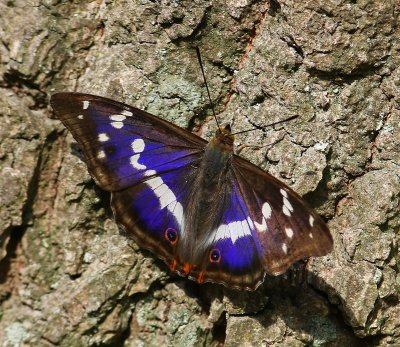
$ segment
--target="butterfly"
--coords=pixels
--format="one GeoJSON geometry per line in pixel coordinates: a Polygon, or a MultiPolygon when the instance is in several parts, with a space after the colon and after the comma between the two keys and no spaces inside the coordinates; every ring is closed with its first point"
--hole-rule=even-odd
{"type": "Polygon", "coordinates": [[[111,193],[111,205],[116,222],[142,247],[151,251],[168,264],[170,270],[200,283],[215,282],[238,289],[255,290],[263,281],[266,273],[275,275],[283,273],[296,261],[311,256],[323,256],[331,251],[333,244],[330,232],[321,217],[312,210],[303,199],[290,188],[260,168],[233,153],[234,138],[229,125],[217,129],[214,138],[209,142],[182,128],[137,108],[99,96],[77,93],[57,93],[51,97],[51,105],[56,115],[71,133],[83,151],[90,174],[101,188],[111,193]]]}

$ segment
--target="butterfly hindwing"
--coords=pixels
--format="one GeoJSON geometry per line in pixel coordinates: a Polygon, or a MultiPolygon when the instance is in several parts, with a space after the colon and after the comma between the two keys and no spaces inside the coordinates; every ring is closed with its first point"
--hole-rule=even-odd
{"type": "Polygon", "coordinates": [[[255,236],[260,246],[260,255],[263,266],[267,273],[276,275],[285,272],[294,262],[307,257],[325,255],[331,251],[333,243],[329,230],[324,222],[307,204],[298,194],[266,172],[242,158],[235,156],[232,168],[248,212],[248,215],[255,227],[255,236]]]}
{"type": "Polygon", "coordinates": [[[205,250],[203,273],[204,281],[209,281],[222,283],[233,287],[245,289],[255,289],[258,284],[262,282],[265,272],[261,260],[261,246],[257,237],[255,228],[253,223],[249,216],[248,210],[244,202],[236,182],[232,179],[229,184],[225,185],[221,201],[223,207],[223,211],[217,227],[209,231],[206,243],[208,247],[206,252],[205,250]]]}
{"type": "Polygon", "coordinates": [[[169,265],[175,257],[177,243],[185,229],[185,203],[187,195],[190,190],[190,185],[193,179],[193,171],[191,165],[187,165],[163,173],[151,176],[137,185],[112,193],[112,206],[117,223],[123,226],[127,233],[134,238],[139,245],[154,252],[169,265]]]}

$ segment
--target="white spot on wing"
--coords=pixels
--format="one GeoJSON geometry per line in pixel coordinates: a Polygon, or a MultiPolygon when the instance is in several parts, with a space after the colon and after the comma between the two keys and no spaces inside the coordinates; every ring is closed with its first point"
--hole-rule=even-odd
{"type": "Polygon", "coordinates": [[[144,172],[144,176],[148,177],[149,176],[155,175],[157,172],[154,170],[147,170],[144,172]]]}
{"type": "Polygon", "coordinates": [[[100,150],[97,155],[97,158],[100,159],[104,159],[106,156],[105,152],[102,150],[100,150]]]}
{"type": "Polygon", "coordinates": [[[294,230],[288,227],[286,227],[285,230],[286,235],[291,239],[292,238],[294,233],[293,231],[294,230]]]}
{"type": "Polygon", "coordinates": [[[117,114],[115,115],[111,115],[110,118],[111,120],[119,122],[124,121],[126,118],[127,117],[121,114],[117,114]]]}
{"type": "Polygon", "coordinates": [[[283,197],[283,205],[282,210],[285,215],[290,217],[291,216],[291,212],[293,212],[293,207],[289,201],[287,192],[282,189],[280,189],[280,191],[283,197]]]}
{"type": "Polygon", "coordinates": [[[230,238],[233,244],[235,243],[237,239],[243,236],[244,236],[244,232],[242,229],[242,225],[241,221],[236,221],[228,224],[228,226],[230,233],[230,238]]]}
{"type": "Polygon", "coordinates": [[[312,240],[313,236],[313,235],[310,231],[309,236],[312,240]]]}
{"type": "Polygon", "coordinates": [[[145,147],[145,144],[143,140],[139,138],[134,140],[131,145],[133,152],[138,153],[144,152],[143,151],[145,147]]]}
{"type": "Polygon", "coordinates": [[[289,211],[293,212],[293,208],[291,204],[287,198],[284,198],[284,202],[283,200],[285,206],[286,206],[289,211]]]}
{"type": "Polygon", "coordinates": [[[282,189],[280,189],[280,192],[283,197],[287,198],[288,196],[288,195],[286,191],[282,189]]]}
{"type": "Polygon", "coordinates": [[[262,207],[262,213],[265,218],[268,219],[271,217],[272,210],[271,207],[268,202],[265,202],[262,207]]]}
{"type": "Polygon", "coordinates": [[[282,249],[285,254],[287,254],[287,249],[288,251],[286,243],[283,243],[282,245],[282,249]]]}
{"type": "Polygon", "coordinates": [[[132,112],[131,112],[127,110],[123,110],[121,113],[121,114],[129,117],[132,116],[132,112]]]}
{"type": "Polygon", "coordinates": [[[88,109],[90,102],[85,100],[84,102],[83,100],[83,109],[88,109]]]}
{"type": "Polygon", "coordinates": [[[160,185],[155,189],[153,191],[158,197],[162,197],[164,193],[166,193],[169,189],[165,183],[163,183],[160,185]]]}
{"type": "Polygon", "coordinates": [[[312,228],[314,224],[314,218],[311,214],[309,217],[309,223],[312,228]]]}
{"type": "Polygon", "coordinates": [[[101,142],[105,142],[109,140],[109,138],[107,134],[105,133],[100,133],[98,136],[98,140],[101,142]]]}
{"type": "Polygon", "coordinates": [[[146,166],[139,163],[138,161],[140,157],[139,153],[134,155],[130,157],[130,162],[132,166],[136,169],[141,170],[145,170],[147,168],[146,166]]]}
{"type": "Polygon", "coordinates": [[[261,224],[257,222],[255,222],[255,224],[257,231],[261,232],[265,232],[267,230],[267,226],[266,219],[268,219],[271,217],[272,211],[271,207],[268,202],[265,202],[262,207],[262,214],[263,216],[261,224]]]}
{"type": "Polygon", "coordinates": [[[77,118],[82,120],[84,118],[83,115],[78,115],[77,118]]]}
{"type": "Polygon", "coordinates": [[[254,230],[254,226],[253,222],[250,217],[247,217],[247,221],[250,227],[250,228],[254,230]]]}
{"type": "Polygon", "coordinates": [[[267,227],[266,220],[265,218],[262,218],[262,222],[261,224],[255,221],[254,224],[258,232],[263,232],[267,231],[267,227]]]}
{"type": "Polygon", "coordinates": [[[156,189],[155,193],[159,198],[161,206],[161,210],[162,209],[166,207],[173,202],[176,201],[176,197],[173,193],[168,187],[165,183],[164,183],[156,189]]]}
{"type": "Polygon", "coordinates": [[[282,210],[285,215],[290,217],[291,215],[291,213],[286,206],[287,205],[283,205],[283,206],[282,210]]]}
{"type": "Polygon", "coordinates": [[[175,204],[174,207],[171,207],[171,205],[168,205],[168,209],[175,217],[177,221],[180,226],[181,230],[180,230],[182,235],[184,232],[184,218],[183,207],[181,203],[180,202],[176,202],[176,206],[175,204]]]}
{"type": "Polygon", "coordinates": [[[147,180],[146,183],[149,187],[153,189],[153,190],[164,183],[161,177],[154,177],[154,178],[147,180]]]}
{"type": "Polygon", "coordinates": [[[121,129],[123,127],[123,123],[121,122],[111,122],[111,124],[114,128],[121,129]]]}
{"type": "Polygon", "coordinates": [[[223,224],[218,227],[216,233],[215,231],[215,235],[214,242],[220,240],[226,239],[229,238],[229,230],[227,225],[225,224],[223,224]]]}

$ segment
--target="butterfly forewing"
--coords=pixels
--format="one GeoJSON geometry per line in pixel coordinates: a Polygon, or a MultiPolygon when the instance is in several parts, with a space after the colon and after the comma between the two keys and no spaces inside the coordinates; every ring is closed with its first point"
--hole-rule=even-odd
{"type": "Polygon", "coordinates": [[[83,150],[89,170],[101,188],[110,191],[115,191],[131,186],[144,179],[152,170],[157,172],[185,165],[195,160],[200,155],[206,144],[204,140],[170,123],[136,108],[108,99],[92,95],[76,93],[59,93],[52,96],[51,105],[58,117],[70,131],[83,150]]]}

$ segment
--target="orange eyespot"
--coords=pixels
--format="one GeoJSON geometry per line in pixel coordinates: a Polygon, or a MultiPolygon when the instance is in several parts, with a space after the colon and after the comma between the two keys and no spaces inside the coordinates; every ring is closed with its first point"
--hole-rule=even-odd
{"type": "Polygon", "coordinates": [[[219,250],[215,248],[211,250],[209,255],[209,259],[211,263],[219,263],[221,260],[221,254],[219,250]]]}
{"type": "Polygon", "coordinates": [[[172,228],[168,228],[165,230],[164,237],[167,241],[169,241],[172,245],[176,244],[176,243],[178,239],[178,234],[176,230],[172,228]]]}

